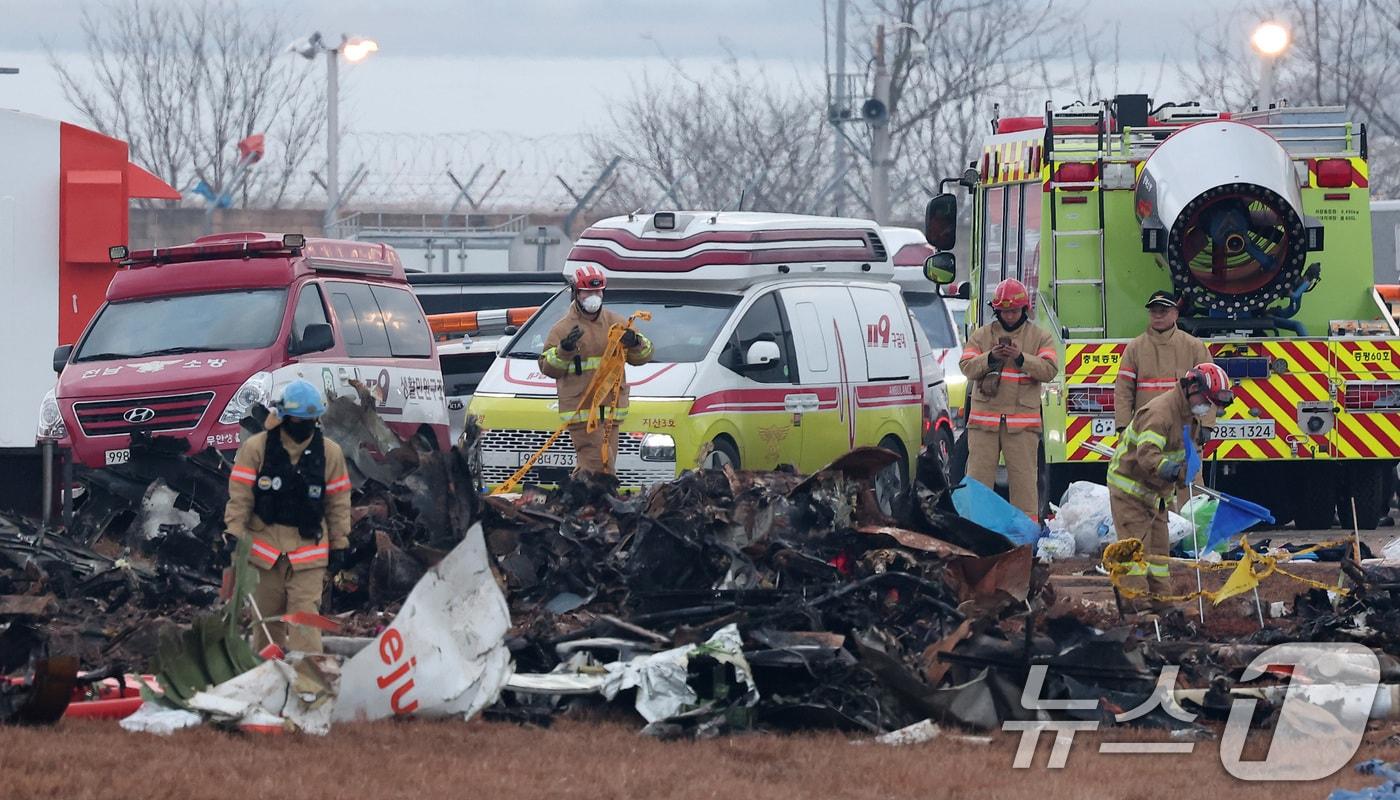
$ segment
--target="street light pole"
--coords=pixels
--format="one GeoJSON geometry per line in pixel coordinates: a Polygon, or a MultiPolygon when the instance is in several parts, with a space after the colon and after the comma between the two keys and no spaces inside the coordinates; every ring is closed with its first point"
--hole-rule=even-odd
{"type": "Polygon", "coordinates": [[[338,114],[338,70],[339,48],[326,48],[327,72],[327,172],[326,180],[327,204],[323,219],[323,231],[327,236],[331,235],[337,217],[340,198],[338,183],[338,157],[339,137],[338,114]]]}
{"type": "Polygon", "coordinates": [[[1251,44],[1260,59],[1259,89],[1257,103],[1259,109],[1266,110],[1276,99],[1275,79],[1277,63],[1289,46],[1291,37],[1290,30],[1277,22],[1265,22],[1257,27],[1251,37],[1251,44]]]}
{"type": "Polygon", "coordinates": [[[890,208],[890,178],[891,162],[890,158],[891,138],[889,127],[890,79],[885,60],[885,46],[884,25],[879,25],[876,29],[874,91],[874,99],[880,103],[885,112],[881,118],[872,120],[871,160],[872,164],[871,181],[871,209],[877,223],[882,225],[889,224],[890,208]]]}

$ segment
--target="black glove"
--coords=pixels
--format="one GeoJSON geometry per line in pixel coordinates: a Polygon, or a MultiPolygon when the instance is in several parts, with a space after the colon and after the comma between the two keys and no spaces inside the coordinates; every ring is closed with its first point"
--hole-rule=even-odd
{"type": "Polygon", "coordinates": [[[225,531],[221,537],[221,544],[219,552],[219,563],[226,565],[231,566],[238,546],[238,540],[237,536],[230,532],[225,531]]]}
{"type": "Polygon", "coordinates": [[[627,349],[631,349],[640,345],[641,340],[637,332],[631,329],[625,329],[620,339],[621,344],[627,349]]]}
{"type": "Polygon", "coordinates": [[[580,327],[574,326],[568,335],[560,342],[560,347],[567,352],[572,352],[576,349],[577,343],[584,334],[580,327]]]}
{"type": "Polygon", "coordinates": [[[345,565],[347,549],[334,549],[330,551],[328,559],[328,569],[330,574],[334,575],[344,569],[345,565]]]}

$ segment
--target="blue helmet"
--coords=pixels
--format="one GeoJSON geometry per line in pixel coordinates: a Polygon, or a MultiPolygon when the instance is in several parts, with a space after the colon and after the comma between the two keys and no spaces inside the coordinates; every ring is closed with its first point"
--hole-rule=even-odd
{"type": "Polygon", "coordinates": [[[317,419],[326,412],[326,404],[320,389],[306,380],[298,379],[283,387],[280,398],[274,404],[279,417],[284,418],[317,419]]]}

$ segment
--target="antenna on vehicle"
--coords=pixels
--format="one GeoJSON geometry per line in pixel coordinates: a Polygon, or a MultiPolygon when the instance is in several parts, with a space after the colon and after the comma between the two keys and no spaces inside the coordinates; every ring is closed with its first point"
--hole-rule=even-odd
{"type": "Polygon", "coordinates": [[[642,207],[639,207],[633,211],[632,211],[627,214],[628,220],[630,222],[635,222],[635,216],[642,212],[642,207]]]}
{"type": "Polygon", "coordinates": [[[709,224],[717,224],[718,217],[720,212],[716,211],[709,219],[709,224]]]}

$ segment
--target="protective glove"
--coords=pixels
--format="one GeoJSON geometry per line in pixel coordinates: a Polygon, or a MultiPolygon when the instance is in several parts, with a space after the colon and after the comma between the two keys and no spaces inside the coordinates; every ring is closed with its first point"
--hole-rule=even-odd
{"type": "Polygon", "coordinates": [[[561,341],[560,348],[567,352],[572,352],[576,349],[577,343],[583,335],[583,332],[579,326],[574,326],[568,335],[561,341]]]}
{"type": "Polygon", "coordinates": [[[1172,482],[1176,482],[1179,478],[1183,469],[1183,461],[1175,459],[1164,459],[1159,465],[1156,472],[1161,479],[1172,482]]]}
{"type": "Polygon", "coordinates": [[[335,575],[345,568],[346,555],[347,549],[334,549],[330,551],[328,559],[328,570],[331,575],[335,575]]]}
{"type": "Polygon", "coordinates": [[[631,329],[626,329],[621,336],[620,341],[623,346],[628,349],[633,349],[640,345],[641,340],[637,332],[631,329]]]}

